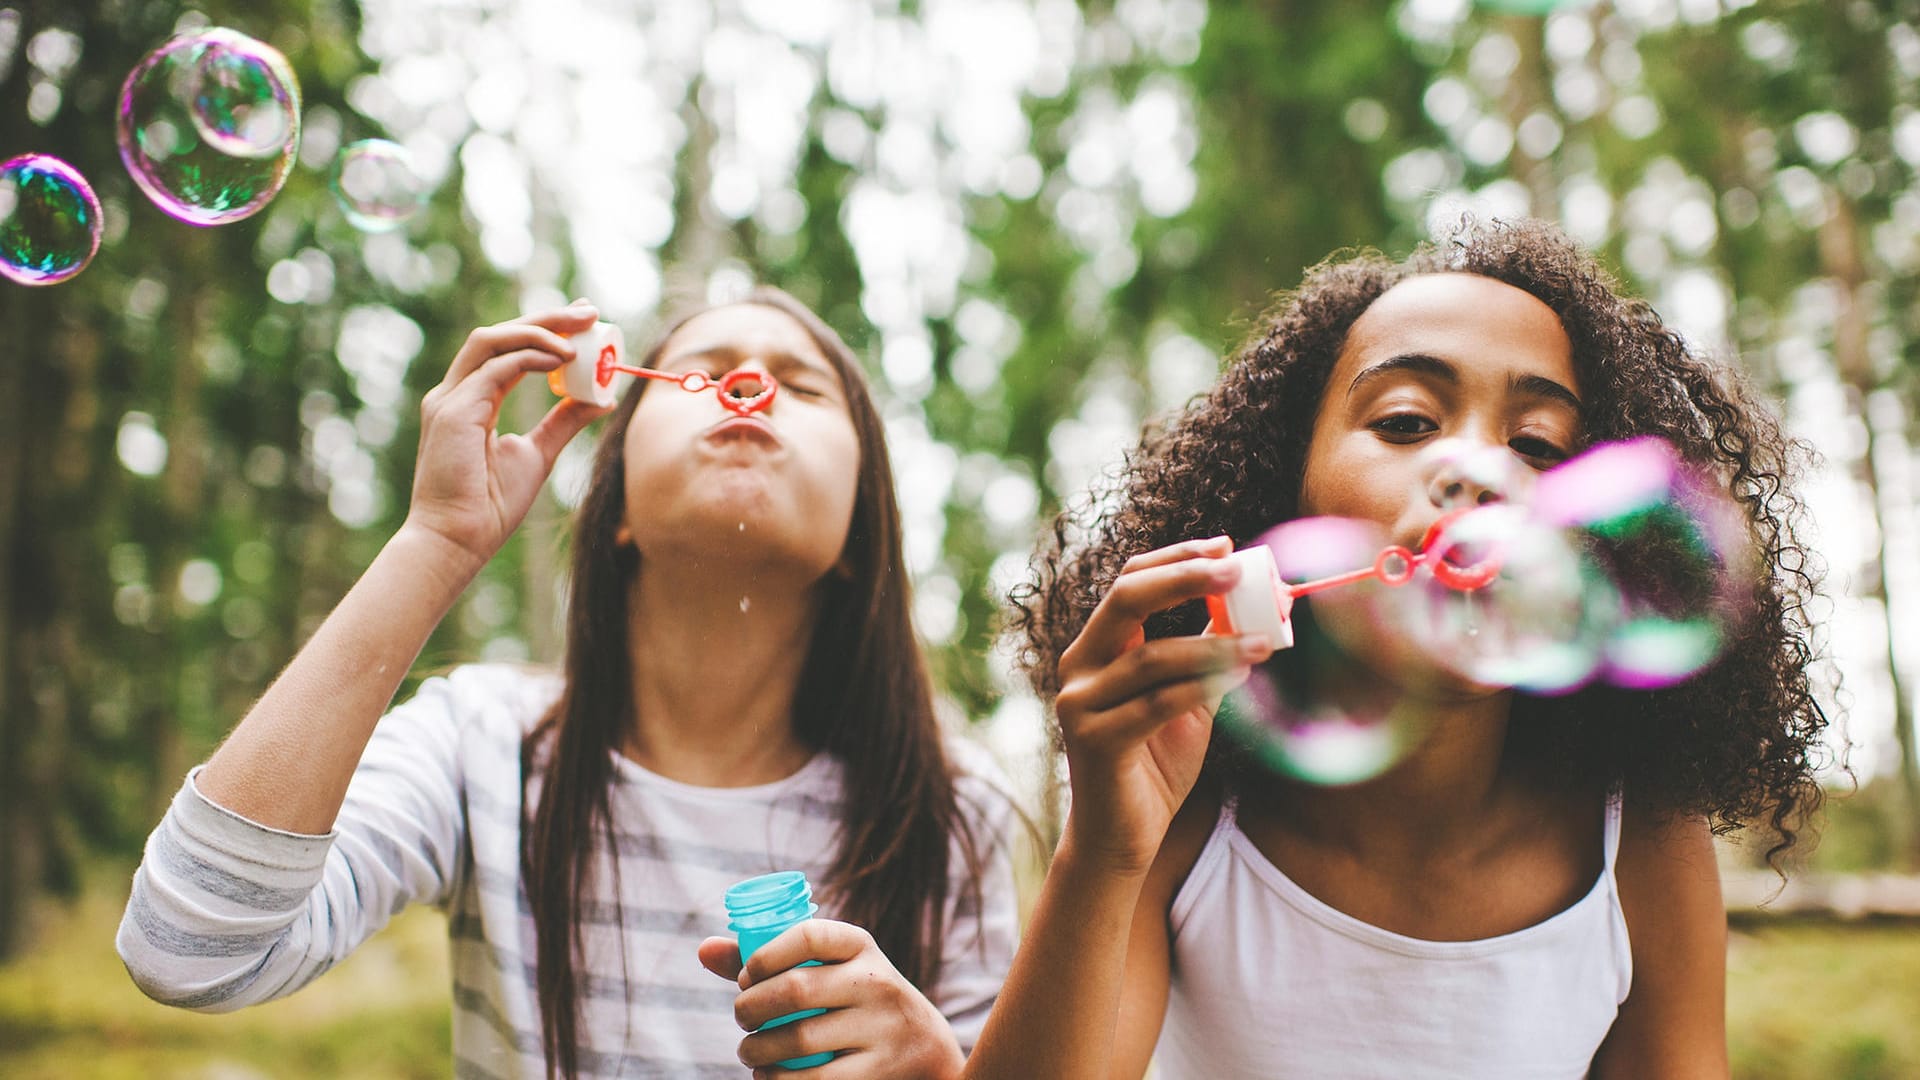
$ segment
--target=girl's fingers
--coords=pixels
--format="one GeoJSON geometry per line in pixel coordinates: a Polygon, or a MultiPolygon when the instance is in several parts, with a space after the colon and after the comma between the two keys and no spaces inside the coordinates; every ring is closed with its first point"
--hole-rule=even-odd
{"type": "Polygon", "coordinates": [[[565,310],[529,317],[529,321],[516,321],[475,329],[457,352],[442,382],[450,386],[458,383],[495,356],[518,349],[531,348],[545,349],[563,360],[573,358],[574,350],[568,335],[581,332],[593,324],[594,318],[565,310]]]}
{"type": "Polygon", "coordinates": [[[522,348],[492,356],[469,375],[448,389],[441,399],[442,409],[451,410],[468,401],[484,401],[495,408],[520,379],[530,372],[553,371],[565,363],[560,357],[543,348],[522,348]]]}
{"type": "Polygon", "coordinates": [[[700,965],[713,974],[730,981],[737,979],[742,968],[737,943],[734,939],[722,937],[709,937],[702,941],[696,950],[700,965]]]}
{"type": "Polygon", "coordinates": [[[1270,641],[1262,635],[1165,638],[1151,641],[1124,654],[1119,660],[1083,679],[1071,688],[1064,688],[1060,697],[1069,699],[1068,706],[1090,712],[1105,711],[1163,685],[1195,679],[1264,660],[1273,653],[1270,641]]]}
{"type": "Polygon", "coordinates": [[[1188,557],[1172,562],[1124,572],[1094,610],[1078,637],[1061,656],[1060,669],[1064,681],[1073,671],[1104,668],[1138,643],[1146,617],[1183,602],[1227,591],[1240,579],[1239,565],[1222,557],[1188,557]]]}
{"type": "Polygon", "coordinates": [[[742,972],[741,983],[744,989],[794,968],[808,961],[817,961],[823,964],[843,963],[853,959],[869,948],[877,948],[870,933],[860,927],[833,919],[807,919],[788,929],[756,950],[742,972]]]}
{"type": "Polygon", "coordinates": [[[1250,675],[1251,667],[1239,666],[1195,678],[1165,684],[1114,707],[1085,717],[1078,742],[1083,746],[1094,745],[1109,748],[1129,747],[1144,741],[1169,722],[1201,708],[1212,713],[1222,695],[1243,683],[1250,675]]]}
{"type": "Polygon", "coordinates": [[[603,407],[569,398],[564,398],[555,404],[534,428],[526,433],[526,438],[540,453],[548,469],[552,468],[561,449],[592,421],[610,411],[612,406],[603,407]]]}
{"type": "Polygon", "coordinates": [[[875,1044],[881,1035],[870,1017],[861,1016],[859,1010],[840,1009],[751,1033],[740,1044],[737,1056],[741,1063],[756,1070],[777,1068],[777,1062],[833,1051],[839,1055],[832,1061],[798,1074],[781,1071],[781,1075],[795,1076],[795,1080],[821,1080],[833,1076],[877,1075],[863,1070],[875,1065],[864,1049],[875,1044]]]}
{"type": "Polygon", "coordinates": [[[1122,568],[1122,574],[1199,557],[1222,557],[1233,552],[1231,537],[1222,535],[1203,539],[1184,541],[1133,556],[1122,568]]]}

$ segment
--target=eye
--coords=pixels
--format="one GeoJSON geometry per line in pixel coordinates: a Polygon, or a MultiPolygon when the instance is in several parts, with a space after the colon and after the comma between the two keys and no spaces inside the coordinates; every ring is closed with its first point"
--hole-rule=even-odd
{"type": "Polygon", "coordinates": [[[1529,436],[1519,436],[1510,440],[1509,446],[1518,455],[1537,467],[1544,468],[1563,462],[1571,455],[1545,439],[1529,436]]]}
{"type": "Polygon", "coordinates": [[[1369,427],[1388,441],[1399,442],[1409,442],[1438,430],[1438,425],[1427,417],[1414,413],[1400,413],[1387,416],[1372,422],[1369,427]]]}
{"type": "Polygon", "coordinates": [[[805,383],[797,383],[783,380],[780,384],[783,389],[808,398],[823,398],[827,396],[825,391],[817,386],[805,383]]]}

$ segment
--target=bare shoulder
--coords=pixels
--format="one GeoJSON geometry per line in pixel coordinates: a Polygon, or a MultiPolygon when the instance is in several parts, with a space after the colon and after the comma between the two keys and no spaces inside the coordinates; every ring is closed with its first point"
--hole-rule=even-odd
{"type": "Polygon", "coordinates": [[[1616,879],[1631,949],[1633,971],[1631,988],[1608,1037],[1595,1059],[1592,1075],[1603,1080],[1614,1077],[1725,1077],[1728,1070],[1725,1025],[1725,974],[1727,926],[1711,832],[1703,816],[1664,814],[1635,806],[1630,798],[1623,815],[1616,879]]]}
{"type": "Polygon", "coordinates": [[[1704,912],[1718,918],[1710,919],[1724,925],[1718,868],[1712,835],[1705,818],[1697,815],[1671,815],[1635,806],[1630,799],[1623,811],[1616,873],[1623,907],[1631,932],[1645,926],[1651,929],[1674,918],[1704,912]]]}

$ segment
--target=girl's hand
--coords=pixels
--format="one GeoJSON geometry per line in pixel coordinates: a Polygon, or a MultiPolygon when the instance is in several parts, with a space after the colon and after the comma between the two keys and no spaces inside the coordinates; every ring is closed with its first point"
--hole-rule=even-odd
{"type": "Polygon", "coordinates": [[[492,557],[522,521],[561,448],[592,420],[609,410],[562,398],[532,430],[524,434],[503,434],[495,431],[502,401],[523,375],[556,369],[575,354],[567,336],[592,327],[598,312],[582,300],[570,307],[476,329],[456,354],[443,381],[427,393],[422,402],[421,438],[406,528],[439,537],[478,566],[492,557]]]}
{"type": "Polygon", "coordinates": [[[753,1070],[754,1080],[770,1080],[790,1076],[816,1080],[926,1080],[958,1077],[965,1062],[950,1026],[937,1008],[897,971],[866,930],[843,922],[809,918],[759,948],[742,970],[735,940],[709,937],[699,948],[701,964],[718,976],[737,980],[743,991],[735,1000],[735,1021],[750,1034],[740,1043],[738,1059],[753,1070]],[[797,1074],[776,1067],[777,1062],[826,1051],[838,1052],[834,1060],[797,1074]],[[760,1031],[768,1021],[802,1010],[819,1008],[831,1011],[760,1031]],[[819,961],[819,966],[799,966],[810,960],[819,961]]]}
{"type": "Polygon", "coordinates": [[[1247,678],[1252,665],[1272,655],[1272,644],[1263,636],[1193,636],[1146,641],[1143,623],[1149,615],[1183,602],[1229,590],[1240,577],[1228,537],[1174,544],[1131,558],[1058,664],[1062,690],[1055,701],[1070,771],[1073,799],[1065,836],[1086,854],[1128,873],[1145,873],[1174,816],[1196,781],[1209,741],[1212,718],[1224,694],[1247,678]]]}

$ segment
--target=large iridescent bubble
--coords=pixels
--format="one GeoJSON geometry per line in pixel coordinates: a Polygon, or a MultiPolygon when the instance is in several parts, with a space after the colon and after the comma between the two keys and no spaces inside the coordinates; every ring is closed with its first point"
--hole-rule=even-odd
{"type": "Polygon", "coordinates": [[[1392,544],[1368,523],[1316,517],[1287,523],[1262,536],[1291,595],[1295,648],[1278,652],[1222,704],[1221,719],[1274,768],[1312,783],[1359,783],[1390,769],[1425,738],[1424,699],[1458,693],[1464,683],[1559,695],[1598,680],[1633,689],[1658,689],[1688,679],[1713,662],[1751,608],[1759,567],[1743,513],[1712,473],[1687,465],[1664,440],[1645,438],[1600,446],[1543,475],[1504,476],[1469,458],[1449,462],[1420,498],[1433,500],[1438,515],[1415,551],[1392,544]]]}
{"type": "Polygon", "coordinates": [[[122,159],[134,180],[161,210],[192,225],[220,225],[243,219],[261,210],[281,189],[297,156],[300,130],[300,91],[286,58],[269,45],[229,29],[217,28],[175,37],[144,57],[123,82],[118,108],[117,139],[122,159]]]}
{"type": "Polygon", "coordinates": [[[1752,596],[1761,571],[1744,516],[1723,485],[1712,474],[1683,462],[1673,446],[1658,438],[1641,438],[1598,447],[1542,477],[1531,506],[1536,519],[1577,536],[1589,556],[1612,583],[1621,603],[1617,622],[1607,637],[1600,673],[1607,681],[1632,688],[1651,689],[1672,685],[1693,676],[1717,657],[1734,628],[1752,613],[1752,596]]]}
{"type": "MultiPolygon", "coordinates": [[[[1359,783],[1384,773],[1420,743],[1425,731],[1417,711],[1407,708],[1404,689],[1379,678],[1371,665],[1392,642],[1382,603],[1390,587],[1375,581],[1362,581],[1297,599],[1291,612],[1296,644],[1254,669],[1246,683],[1223,702],[1218,720],[1270,767],[1310,783],[1336,785],[1359,783]]],[[[1283,581],[1293,584],[1323,579],[1374,564],[1386,541],[1383,532],[1366,522],[1321,516],[1284,523],[1259,538],[1272,551],[1283,581]]]]}
{"type": "Polygon", "coordinates": [[[0,162],[0,275],[19,284],[33,286],[57,284],[80,274],[97,252],[102,236],[102,213],[99,201],[84,176],[61,159],[43,154],[25,154],[0,162]]]}
{"type": "Polygon", "coordinates": [[[342,149],[330,170],[329,188],[350,225],[365,232],[385,232],[401,227],[425,205],[429,191],[404,148],[388,140],[368,139],[353,143],[342,149]]]}
{"type": "Polygon", "coordinates": [[[1468,680],[1486,686],[1510,686],[1541,693],[1565,693],[1591,681],[1602,665],[1609,637],[1617,629],[1621,604],[1610,583],[1567,532],[1539,520],[1523,504],[1495,503],[1466,511],[1450,521],[1428,549],[1435,564],[1424,564],[1411,581],[1394,595],[1393,610],[1408,632],[1436,659],[1468,680]],[[1463,589],[1436,576],[1434,570],[1448,566],[1498,566],[1498,574],[1485,586],[1463,589]]]}

